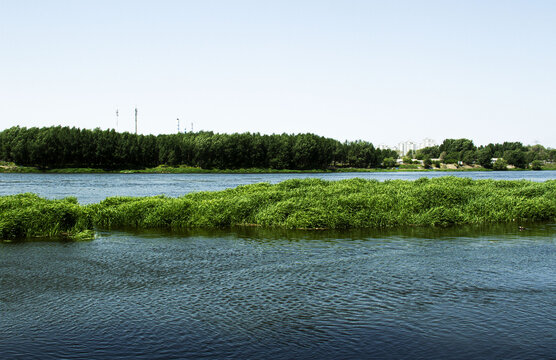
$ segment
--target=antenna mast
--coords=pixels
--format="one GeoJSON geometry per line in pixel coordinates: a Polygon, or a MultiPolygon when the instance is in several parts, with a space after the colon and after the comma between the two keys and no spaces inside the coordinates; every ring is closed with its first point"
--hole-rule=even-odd
{"type": "Polygon", "coordinates": [[[177,133],[179,134],[180,131],[179,118],[177,118],[177,133]]]}
{"type": "Polygon", "coordinates": [[[116,131],[118,131],[118,125],[119,111],[120,110],[116,109],[116,131]]]}
{"type": "Polygon", "coordinates": [[[137,136],[137,114],[138,112],[137,107],[135,107],[135,133],[137,136]]]}

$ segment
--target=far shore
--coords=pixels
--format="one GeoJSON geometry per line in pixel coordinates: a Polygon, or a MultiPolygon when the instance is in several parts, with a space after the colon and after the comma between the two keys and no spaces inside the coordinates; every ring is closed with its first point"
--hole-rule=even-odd
{"type": "MultiPolygon", "coordinates": [[[[211,173],[216,174],[261,174],[284,173],[334,173],[357,172],[454,172],[477,171],[497,171],[479,166],[458,166],[451,164],[444,164],[439,168],[434,167],[426,170],[422,165],[402,165],[392,168],[345,168],[311,169],[300,170],[292,169],[272,169],[258,168],[236,169],[205,169],[197,167],[192,167],[183,165],[179,166],[166,166],[164,165],[150,168],[138,169],[111,169],[89,168],[63,168],[41,169],[37,167],[29,167],[10,164],[11,165],[0,165],[0,173],[47,173],[70,174],[108,173],[129,174],[143,173],[150,174],[193,174],[198,173],[207,174],[211,173]]],[[[542,170],[556,170],[556,164],[548,164],[543,166],[542,170]]],[[[532,169],[523,169],[508,167],[507,171],[523,171],[532,169]]]]}

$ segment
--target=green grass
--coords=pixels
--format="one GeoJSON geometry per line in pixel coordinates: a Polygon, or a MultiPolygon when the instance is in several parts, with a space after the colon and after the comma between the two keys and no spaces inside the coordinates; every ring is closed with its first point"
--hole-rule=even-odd
{"type": "Polygon", "coordinates": [[[81,240],[92,238],[93,234],[89,213],[90,209],[80,206],[75,198],[71,197],[60,200],[47,200],[34,194],[27,193],[0,197],[0,240],[12,240],[38,238],[53,238],[81,240]]]}
{"type": "Polygon", "coordinates": [[[38,169],[34,167],[28,167],[15,165],[14,163],[7,163],[2,161],[0,164],[0,173],[38,173],[42,172],[38,169]]]}
{"type": "Polygon", "coordinates": [[[179,230],[191,228],[213,228],[237,226],[260,226],[274,228],[303,229],[321,229],[378,228],[405,226],[440,226],[520,221],[539,221],[556,219],[556,181],[537,183],[526,181],[473,180],[464,178],[445,177],[434,179],[423,178],[416,181],[395,180],[382,182],[373,180],[353,179],[338,181],[327,181],[319,179],[292,179],[273,185],[267,183],[253,184],[216,192],[202,192],[189,194],[179,198],[153,197],[138,198],[126,197],[109,198],[98,204],[91,205],[94,223],[101,228],[126,228],[179,230]]]}
{"type": "Polygon", "coordinates": [[[45,171],[45,172],[50,173],[73,174],[90,173],[103,173],[110,172],[102,169],[92,168],[62,168],[58,169],[50,169],[45,171]]]}
{"type": "Polygon", "coordinates": [[[141,170],[122,170],[121,173],[217,173],[240,174],[265,173],[314,173],[333,172],[333,170],[324,170],[320,169],[306,170],[274,169],[257,168],[237,169],[205,169],[197,167],[192,167],[183,165],[174,167],[162,165],[152,168],[148,168],[141,170]]]}
{"type": "MultiPolygon", "coordinates": [[[[174,166],[161,165],[156,167],[140,169],[110,169],[88,168],[64,168],[42,169],[34,167],[19,166],[12,163],[0,162],[0,173],[147,173],[170,174],[218,173],[225,174],[247,174],[270,173],[332,173],[336,172],[340,173],[347,172],[395,172],[399,171],[406,172],[449,172],[482,171],[491,171],[493,170],[480,167],[472,168],[442,169],[435,168],[429,169],[425,169],[421,166],[416,164],[407,165],[403,164],[395,168],[338,168],[301,170],[283,169],[254,168],[228,169],[206,169],[184,165],[174,166]]],[[[544,164],[541,170],[556,170],[556,164],[544,164]]],[[[514,171],[531,170],[529,169],[508,169],[514,171]]]]}
{"type": "Polygon", "coordinates": [[[356,178],[338,181],[327,181],[319,179],[292,179],[273,185],[266,183],[247,185],[221,191],[191,193],[178,198],[158,197],[110,197],[97,204],[79,206],[73,198],[61,200],[45,200],[31,194],[0,197],[0,231],[4,239],[44,236],[70,236],[95,227],[101,229],[125,229],[179,231],[190,229],[228,228],[236,226],[258,226],[271,229],[348,229],[389,228],[415,226],[447,226],[471,224],[504,223],[518,221],[556,221],[556,179],[540,183],[528,181],[472,180],[467,178],[444,177],[433,179],[422,178],[415,181],[395,180],[381,182],[356,178]]]}

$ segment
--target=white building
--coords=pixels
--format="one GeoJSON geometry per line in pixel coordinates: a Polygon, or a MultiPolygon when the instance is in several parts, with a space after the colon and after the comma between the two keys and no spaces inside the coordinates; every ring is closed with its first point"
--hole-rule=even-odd
{"type": "Polygon", "coordinates": [[[416,143],[410,140],[404,142],[400,142],[397,146],[390,146],[385,144],[381,144],[377,146],[378,149],[385,150],[392,150],[398,152],[400,156],[405,156],[411,151],[416,151],[428,147],[436,146],[436,142],[432,139],[428,138],[424,138],[422,142],[416,143]]]}
{"type": "Polygon", "coordinates": [[[380,149],[388,149],[397,151],[401,156],[405,156],[411,151],[416,151],[423,148],[434,146],[437,144],[433,139],[426,138],[420,143],[416,143],[410,140],[403,142],[398,143],[397,147],[395,146],[391,147],[387,145],[382,144],[377,147],[380,149]]]}
{"type": "Polygon", "coordinates": [[[436,145],[436,143],[433,139],[427,138],[426,137],[420,145],[419,148],[420,149],[428,147],[431,147],[436,145]]]}
{"type": "Polygon", "coordinates": [[[383,150],[392,150],[392,148],[388,145],[384,144],[380,144],[379,146],[378,144],[378,149],[383,150]]]}
{"type": "Polygon", "coordinates": [[[415,151],[418,149],[418,145],[412,141],[407,141],[405,142],[400,142],[398,145],[398,150],[401,156],[403,156],[407,154],[408,152],[412,150],[415,151]]]}

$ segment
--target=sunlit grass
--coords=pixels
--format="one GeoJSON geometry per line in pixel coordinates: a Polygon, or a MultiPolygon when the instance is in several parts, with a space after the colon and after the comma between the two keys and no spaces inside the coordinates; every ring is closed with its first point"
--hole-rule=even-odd
{"type": "Polygon", "coordinates": [[[27,193],[0,197],[0,239],[8,240],[24,239],[46,237],[51,238],[55,237],[84,240],[93,236],[89,213],[90,209],[79,205],[76,199],[72,197],[59,200],[47,200],[34,194],[27,193]]]}
{"type": "Polygon", "coordinates": [[[327,181],[319,179],[292,179],[273,185],[266,183],[247,185],[221,191],[191,193],[178,198],[158,197],[110,197],[97,204],[79,206],[73,198],[61,200],[46,200],[31,194],[0,197],[0,231],[3,239],[24,238],[39,236],[59,236],[63,234],[76,234],[94,227],[102,229],[156,229],[178,231],[193,228],[226,228],[236,226],[259,226],[269,228],[304,229],[346,229],[387,228],[407,226],[445,226],[523,221],[552,221],[556,219],[556,180],[543,182],[491,180],[472,180],[467,178],[444,177],[432,179],[422,178],[415,181],[393,180],[381,182],[356,178],[338,181],[327,181]]]}
{"type": "Polygon", "coordinates": [[[556,219],[556,181],[537,183],[526,181],[473,180],[464,178],[444,177],[435,179],[422,178],[416,181],[395,180],[382,182],[374,180],[353,179],[337,181],[327,181],[319,179],[292,179],[273,185],[266,183],[254,184],[216,192],[204,192],[189,194],[179,198],[152,197],[140,198],[109,198],[99,204],[91,205],[94,222],[98,227],[113,228],[123,227],[168,229],[205,228],[256,225],[267,227],[318,229],[379,228],[401,226],[441,226],[530,220],[535,221],[556,219]]]}

